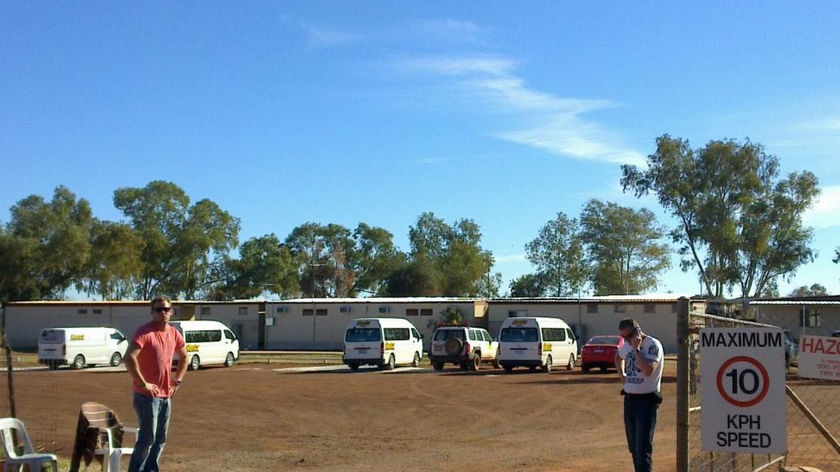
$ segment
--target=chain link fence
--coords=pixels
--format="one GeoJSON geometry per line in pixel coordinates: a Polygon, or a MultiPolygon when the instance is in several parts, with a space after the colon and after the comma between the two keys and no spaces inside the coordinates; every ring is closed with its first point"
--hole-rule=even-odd
{"type": "MultiPolygon", "coordinates": [[[[801,378],[798,371],[798,341],[802,335],[827,336],[826,328],[806,319],[806,315],[794,316],[787,314],[761,313],[753,308],[746,310],[746,315],[722,316],[689,311],[688,299],[681,299],[678,309],[677,338],[678,342],[677,403],[677,464],[679,472],[740,472],[768,470],[782,470],[786,467],[812,467],[827,472],[840,470],[840,446],[836,438],[840,436],[840,382],[801,378]],[[758,454],[704,451],[701,447],[702,386],[700,377],[702,357],[699,335],[701,328],[734,328],[739,327],[780,327],[786,331],[786,430],[788,451],[784,454],[758,454]]],[[[724,301],[714,305],[724,306],[724,301]]]]}

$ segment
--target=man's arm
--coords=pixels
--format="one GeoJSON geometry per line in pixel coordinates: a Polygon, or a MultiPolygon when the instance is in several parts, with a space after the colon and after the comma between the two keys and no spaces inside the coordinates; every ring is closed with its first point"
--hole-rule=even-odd
{"type": "Polygon", "coordinates": [[[186,346],[182,346],[180,349],[176,350],[176,355],[178,359],[178,363],[175,378],[176,383],[179,381],[183,381],[184,376],[188,367],[187,359],[188,355],[186,350],[186,346]]]}
{"type": "Polygon", "coordinates": [[[618,375],[621,380],[624,380],[625,376],[624,369],[624,361],[620,354],[619,350],[617,350],[615,355],[614,362],[618,375]]]}
{"type": "Polygon", "coordinates": [[[124,363],[128,372],[132,377],[136,385],[141,386],[143,390],[149,392],[152,396],[156,396],[160,390],[159,386],[147,382],[139,368],[137,361],[138,356],[141,348],[136,343],[132,342],[124,358],[124,363]]]}
{"type": "Polygon", "coordinates": [[[636,348],[632,354],[636,356],[636,363],[638,367],[640,372],[646,377],[651,376],[659,364],[658,360],[650,360],[646,359],[640,349],[636,348]]]}

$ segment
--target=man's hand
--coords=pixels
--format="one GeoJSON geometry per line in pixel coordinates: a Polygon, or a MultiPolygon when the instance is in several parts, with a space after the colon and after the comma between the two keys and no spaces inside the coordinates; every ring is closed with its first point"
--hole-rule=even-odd
{"type": "Polygon", "coordinates": [[[146,382],[145,384],[144,382],[144,389],[150,393],[153,397],[158,395],[160,393],[160,389],[157,385],[150,383],[146,382]]]}

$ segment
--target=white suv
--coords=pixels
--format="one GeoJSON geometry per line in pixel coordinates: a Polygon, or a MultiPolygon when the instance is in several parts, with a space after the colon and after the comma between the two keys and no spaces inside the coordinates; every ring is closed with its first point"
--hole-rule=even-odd
{"type": "Polygon", "coordinates": [[[430,348],[430,358],[432,366],[436,371],[441,371],[446,363],[458,364],[463,370],[478,370],[482,361],[491,362],[495,368],[499,368],[498,359],[498,342],[494,340],[488,331],[482,328],[478,328],[462,326],[441,326],[434,332],[430,348]]]}

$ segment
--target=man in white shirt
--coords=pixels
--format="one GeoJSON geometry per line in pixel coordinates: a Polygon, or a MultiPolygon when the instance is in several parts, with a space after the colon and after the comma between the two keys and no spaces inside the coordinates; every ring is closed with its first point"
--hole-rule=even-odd
{"type": "Polygon", "coordinates": [[[619,325],[619,331],[625,342],[616,354],[615,364],[624,386],[621,392],[624,397],[624,419],[626,436],[629,450],[633,458],[635,472],[651,472],[653,440],[659,407],[662,401],[660,390],[664,356],[662,345],[659,340],[644,333],[635,319],[623,319],[619,325]]]}

